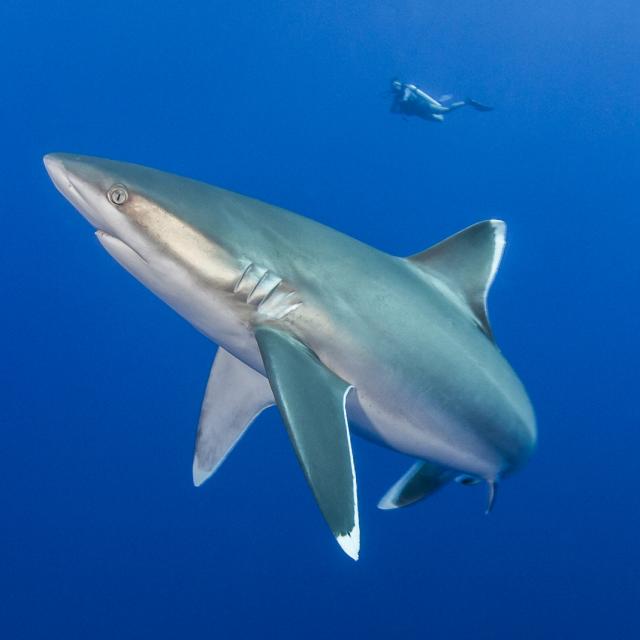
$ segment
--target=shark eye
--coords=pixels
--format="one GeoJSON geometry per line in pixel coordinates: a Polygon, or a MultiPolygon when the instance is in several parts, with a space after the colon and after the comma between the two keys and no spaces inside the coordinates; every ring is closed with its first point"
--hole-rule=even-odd
{"type": "Polygon", "coordinates": [[[115,184],[107,191],[107,197],[110,202],[116,205],[121,205],[125,203],[128,199],[129,195],[127,189],[121,184],[115,184]]]}

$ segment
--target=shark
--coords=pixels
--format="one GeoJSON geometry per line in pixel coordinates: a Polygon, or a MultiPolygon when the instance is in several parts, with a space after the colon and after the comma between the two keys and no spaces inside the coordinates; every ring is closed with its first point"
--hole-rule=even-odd
{"type": "Polygon", "coordinates": [[[338,543],[351,558],[358,560],[360,548],[357,481],[351,442],[351,432],[413,458],[415,462],[379,501],[381,509],[395,509],[416,503],[452,481],[464,484],[488,483],[490,509],[497,484],[525,464],[536,446],[536,422],[532,405],[520,380],[496,345],[485,304],[505,247],[505,223],[495,219],[479,222],[409,258],[393,256],[306,217],[205,183],[134,164],[75,154],[55,153],[44,156],[45,167],[56,188],[93,225],[98,242],[119,264],[218,346],[201,406],[192,471],[196,487],[210,479],[261,411],[276,404],[298,461],[323,516],[338,543]]]}

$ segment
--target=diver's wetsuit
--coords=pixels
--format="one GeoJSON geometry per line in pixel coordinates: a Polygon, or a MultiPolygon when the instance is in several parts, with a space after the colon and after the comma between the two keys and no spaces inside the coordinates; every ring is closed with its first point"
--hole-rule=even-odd
{"type": "Polygon", "coordinates": [[[416,116],[426,120],[443,122],[445,114],[464,106],[468,105],[480,111],[488,111],[492,109],[473,100],[459,101],[446,105],[428,95],[414,85],[394,80],[391,85],[391,91],[393,95],[393,101],[391,107],[391,112],[398,113],[408,116],[416,116]]]}

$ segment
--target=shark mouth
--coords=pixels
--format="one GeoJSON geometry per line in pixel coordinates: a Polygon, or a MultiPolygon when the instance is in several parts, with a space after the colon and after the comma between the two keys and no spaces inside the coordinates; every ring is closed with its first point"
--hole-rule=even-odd
{"type": "Polygon", "coordinates": [[[139,253],[129,245],[119,238],[100,229],[95,232],[96,237],[105,250],[118,262],[128,269],[135,264],[142,262],[146,267],[150,263],[139,253]]]}

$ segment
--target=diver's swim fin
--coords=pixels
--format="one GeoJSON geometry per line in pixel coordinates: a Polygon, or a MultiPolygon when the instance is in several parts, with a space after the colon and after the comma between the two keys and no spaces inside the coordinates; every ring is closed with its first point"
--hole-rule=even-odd
{"type": "Polygon", "coordinates": [[[488,112],[493,110],[493,107],[488,106],[478,102],[472,99],[468,99],[464,102],[468,105],[479,111],[484,112],[488,112]]]}
{"type": "Polygon", "coordinates": [[[286,332],[269,325],[261,325],[256,328],[255,335],[271,387],[297,457],[322,513],[342,549],[354,560],[358,559],[360,540],[356,481],[345,404],[350,385],[324,366],[314,353],[298,340],[286,332]]]}
{"type": "Polygon", "coordinates": [[[385,510],[397,509],[413,504],[434,493],[456,477],[456,473],[435,463],[424,461],[419,461],[414,464],[385,494],[378,504],[378,508],[385,510]]]}

